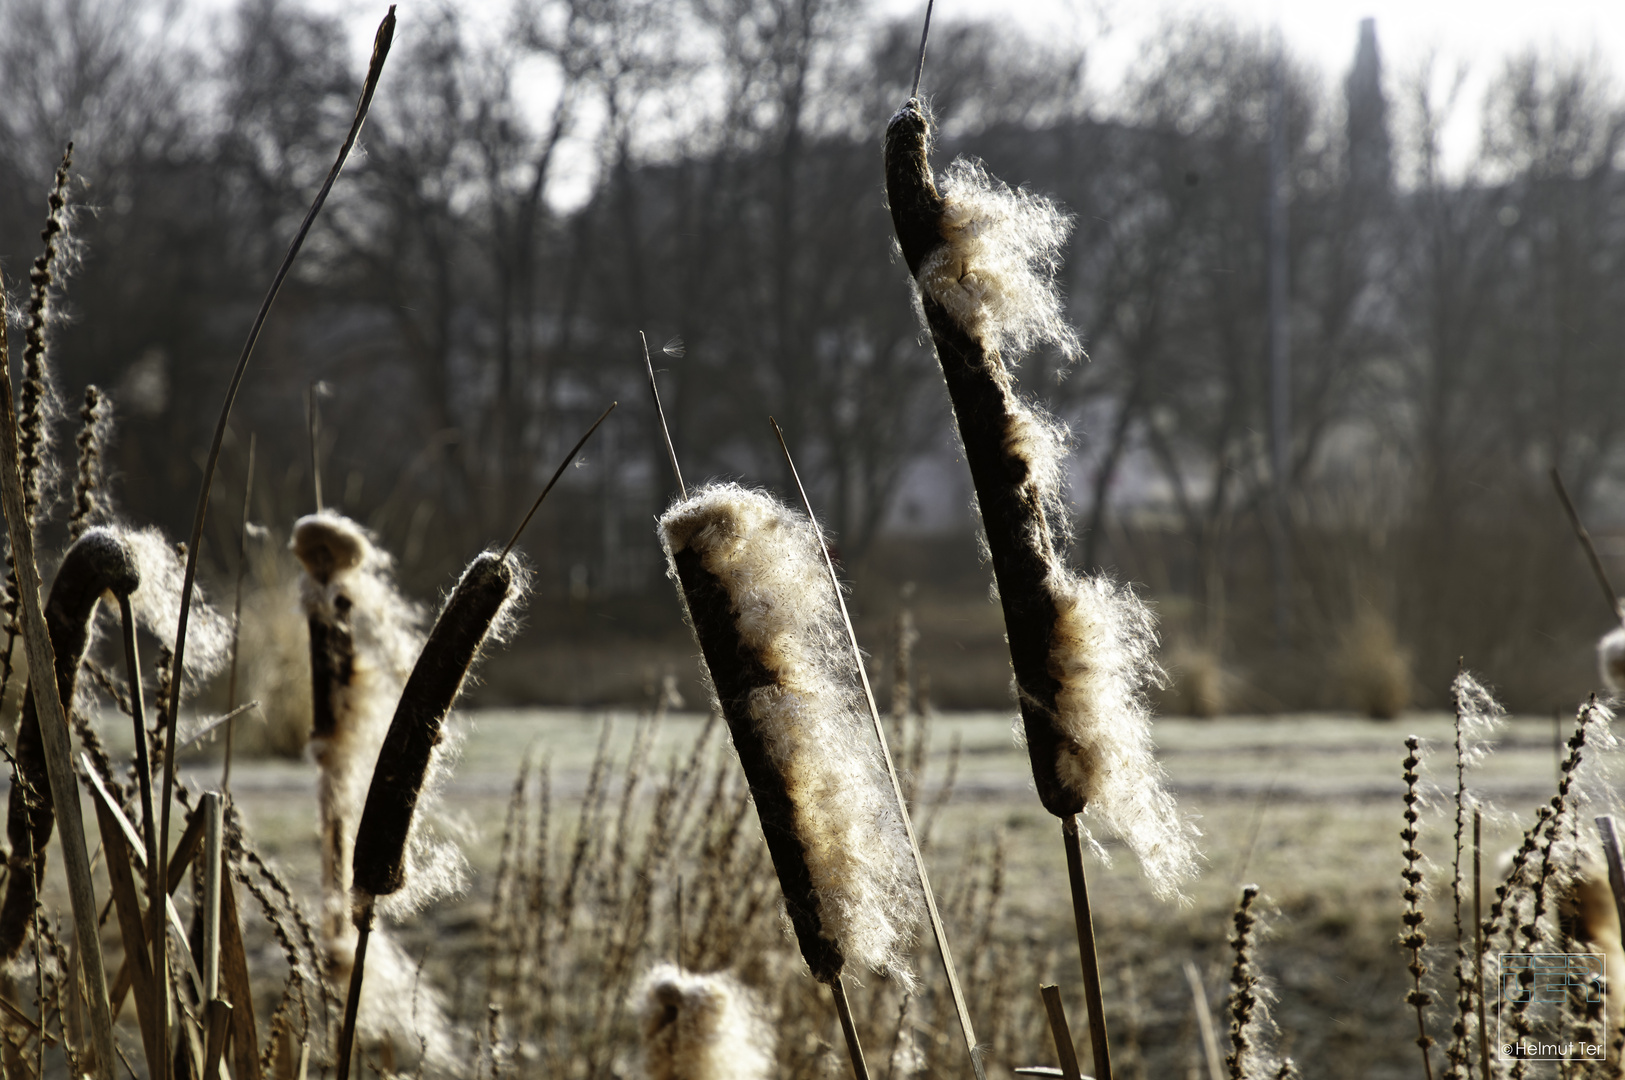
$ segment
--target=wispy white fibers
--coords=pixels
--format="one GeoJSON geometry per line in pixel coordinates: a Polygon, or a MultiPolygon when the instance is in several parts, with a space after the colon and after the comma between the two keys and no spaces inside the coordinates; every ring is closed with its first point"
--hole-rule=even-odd
{"type": "Polygon", "coordinates": [[[973,478],[1006,623],[1026,738],[1040,800],[1058,818],[1090,811],[1134,849],[1158,895],[1171,896],[1196,867],[1196,828],[1175,806],[1154,753],[1146,692],[1161,682],[1154,617],[1132,590],[1103,576],[1082,577],[1064,565],[1070,521],[1063,497],[1067,431],[1017,394],[1011,370],[1020,353],[1048,342],[1070,357],[1081,351],[1055,281],[1072,219],[1049,200],[992,179],[978,162],[955,161],[936,182],[929,168],[931,123],[913,99],[889,121],[885,144],[888,199],[904,258],[913,269],[973,478]]]}
{"type": "Polygon", "coordinates": [[[1073,218],[1047,198],[1025,190],[1015,190],[987,173],[979,160],[956,159],[941,177],[940,192],[945,201],[939,227],[945,243],[935,248],[922,262],[917,279],[923,289],[952,315],[986,350],[1021,353],[1048,341],[1070,357],[1082,351],[1075,333],[1064,317],[1062,301],[1054,281],[1073,218]]]}
{"type": "Polygon", "coordinates": [[[774,1036],[754,995],[727,973],[689,974],[670,964],[657,964],[644,978],[632,994],[641,1028],[645,1069],[649,1080],[766,1080],[774,1064],[774,1036]]]}
{"type": "Polygon", "coordinates": [[[1604,685],[1612,695],[1625,695],[1625,625],[1613,629],[1599,640],[1597,650],[1599,673],[1604,685]]]}
{"type": "Polygon", "coordinates": [[[313,738],[310,747],[333,791],[336,806],[353,827],[359,815],[379,747],[390,722],[398,696],[423,643],[421,608],[401,595],[393,579],[392,559],[360,525],[332,511],[300,518],[294,526],[291,547],[301,563],[300,598],[304,611],[346,629],[353,649],[353,662],[345,680],[335,680],[333,706],[335,721],[333,734],[313,738]]]}
{"type": "Polygon", "coordinates": [[[1197,870],[1196,828],[1167,791],[1165,772],[1156,758],[1148,691],[1163,684],[1163,673],[1156,659],[1158,644],[1155,615],[1133,589],[1104,575],[1080,575],[1066,566],[1059,553],[1066,549],[1068,516],[1062,500],[1062,466],[1067,432],[1064,426],[1043,416],[1012,392],[1006,392],[1006,451],[1026,463],[1025,501],[1044,508],[1033,527],[1045,532],[1025,539],[1044,559],[1047,569],[1043,584],[1057,612],[1050,638],[1049,673],[1059,681],[1053,720],[1061,737],[1055,769],[1059,780],[1085,801],[1085,809],[1131,846],[1159,897],[1170,897],[1197,870]]]}
{"type": "Polygon", "coordinates": [[[1490,692],[1469,672],[1461,671],[1452,683],[1452,693],[1459,727],[1458,740],[1462,769],[1469,769],[1479,764],[1493,749],[1493,739],[1505,721],[1506,713],[1490,692]]]}
{"type": "MultiPolygon", "coordinates": [[[[150,527],[138,530],[117,529],[133,553],[139,566],[141,585],[131,596],[132,609],[139,625],[172,650],[179,617],[184,576],[185,560],[178,547],[165,538],[159,530],[150,527]]],[[[190,693],[223,670],[229,657],[231,633],[229,620],[205,602],[201,586],[194,585],[193,605],[189,617],[183,689],[190,693]]]]}
{"type": "Polygon", "coordinates": [[[1169,896],[1196,870],[1195,828],[1165,788],[1165,774],[1155,755],[1146,689],[1161,678],[1155,659],[1157,640],[1152,612],[1133,590],[1102,575],[1082,578],[1057,564],[1047,584],[1058,606],[1050,663],[1062,686],[1057,696],[1057,723],[1065,737],[1055,769],[1061,780],[1086,800],[1086,813],[1092,812],[1132,848],[1158,895],[1169,896]]]}
{"type": "Polygon", "coordinates": [[[729,483],[705,487],[667,511],[659,525],[674,580],[677,551],[691,550],[727,592],[741,643],[756,654],[772,681],[751,691],[748,710],[755,730],[783,778],[818,905],[823,932],[847,958],[907,981],[906,953],[922,911],[911,851],[872,731],[817,531],[806,518],[764,493],[729,483]]]}

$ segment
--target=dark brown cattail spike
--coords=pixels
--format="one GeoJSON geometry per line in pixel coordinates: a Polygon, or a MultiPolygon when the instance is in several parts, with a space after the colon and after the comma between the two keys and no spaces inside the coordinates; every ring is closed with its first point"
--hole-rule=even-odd
{"type": "MultiPolygon", "coordinates": [[[[39,713],[32,691],[25,698],[16,744],[17,778],[10,791],[7,827],[8,840],[13,853],[35,852],[31,867],[13,864],[0,914],[0,960],[11,961],[21,949],[45,868],[45,851],[56,821],[39,713]]],[[[141,583],[134,555],[115,533],[101,529],[91,530],[69,549],[50,591],[44,613],[55,657],[57,689],[65,705],[73,700],[78,671],[88,644],[90,622],[101,595],[108,590],[125,600],[141,583]]]]}
{"type": "Polygon", "coordinates": [[[440,743],[444,719],[462,686],[470,666],[515,585],[516,567],[494,552],[484,552],[470,564],[438,618],[406,684],[380,752],[355,839],[353,888],[369,898],[395,893],[404,885],[406,846],[418,798],[426,778],[433,750],[440,743]]]}
{"type": "Polygon", "coordinates": [[[673,556],[684,597],[763,830],[801,951],[814,978],[832,986],[839,977],[845,962],[839,945],[825,934],[804,848],[795,826],[795,812],[783,778],[751,717],[750,702],[753,692],[776,681],[753,650],[748,648],[739,635],[729,591],[718,577],[706,569],[699,554],[686,547],[673,556]]]}
{"type": "MultiPolygon", "coordinates": [[[[349,687],[354,677],[355,649],[349,597],[341,595],[340,600],[330,606],[307,601],[310,663],[312,683],[312,740],[332,739],[337,729],[339,707],[335,698],[349,687]]],[[[324,588],[337,576],[356,568],[363,561],[365,541],[343,520],[318,513],[299,519],[293,530],[293,548],[307,575],[316,586],[324,588]]]]}

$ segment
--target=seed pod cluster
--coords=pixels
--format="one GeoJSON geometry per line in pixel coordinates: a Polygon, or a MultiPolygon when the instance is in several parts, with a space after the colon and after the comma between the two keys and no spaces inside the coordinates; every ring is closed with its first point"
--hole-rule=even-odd
{"type": "Polygon", "coordinates": [[[809,521],[767,495],[729,483],[704,488],[667,510],[660,523],[662,541],[707,666],[719,709],[729,726],[802,952],[815,978],[833,984],[848,959],[908,981],[904,956],[921,911],[908,841],[869,724],[838,607],[831,592],[819,535],[809,521]]]}
{"type": "Polygon", "coordinates": [[[1176,809],[1154,756],[1145,691],[1160,680],[1153,615],[1131,590],[1103,576],[1079,576],[1063,564],[1069,526],[1061,495],[1066,431],[1020,398],[1001,350],[1019,351],[1047,342],[1069,356],[1078,350],[1052,279],[1071,220],[1046,199],[993,181],[978,163],[955,162],[939,190],[929,167],[930,121],[921,103],[912,99],[889,121],[885,142],[887,189],[894,225],[943,371],[979,505],[1004,615],[1023,726],[1038,795],[1046,810],[1063,819],[1090,807],[1135,850],[1156,889],[1166,895],[1195,868],[1194,828],[1176,809]]]}
{"type": "MultiPolygon", "coordinates": [[[[5,897],[0,906],[0,961],[10,961],[21,949],[45,872],[45,851],[54,827],[55,816],[31,674],[29,691],[25,696],[15,747],[16,775],[9,794],[7,830],[10,870],[5,897]]],[[[68,549],[49,592],[44,614],[55,656],[57,689],[66,708],[71,708],[80,666],[90,642],[92,621],[97,603],[106,592],[126,598],[142,584],[136,553],[116,530],[93,527],[68,549]]]]}

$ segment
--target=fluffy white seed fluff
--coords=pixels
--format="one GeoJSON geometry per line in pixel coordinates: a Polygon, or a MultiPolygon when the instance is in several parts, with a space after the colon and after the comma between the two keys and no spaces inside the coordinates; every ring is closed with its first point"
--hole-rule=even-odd
{"type": "MultiPolygon", "coordinates": [[[[139,530],[119,529],[120,534],[133,552],[139,568],[141,584],[131,596],[132,610],[139,625],[173,651],[184,582],[185,561],[176,547],[154,527],[139,530]]],[[[201,587],[194,585],[193,601],[189,614],[183,690],[190,693],[222,671],[229,658],[231,634],[230,621],[205,602],[201,587]]]]}
{"type": "MultiPolygon", "coordinates": [[[[1181,813],[1165,786],[1165,773],[1155,756],[1148,691],[1163,684],[1163,674],[1155,659],[1158,642],[1154,613],[1131,589],[1103,575],[1083,576],[1066,567],[1057,553],[1067,547],[1069,518],[1061,498],[1067,430],[1023,401],[1005,385],[1006,449],[1027,463],[1026,494],[1045,509],[1034,529],[1050,530],[1047,535],[1028,535],[1027,542],[1049,562],[1044,584],[1057,610],[1048,667],[1060,683],[1055,723],[1066,738],[1056,767],[1060,780],[1085,800],[1087,809],[1132,847],[1159,896],[1176,896],[1179,884],[1197,869],[1196,827],[1181,813]]],[[[988,361],[1004,370],[997,356],[988,361]]]]}
{"type": "MultiPolygon", "coordinates": [[[[1490,692],[1469,672],[1461,671],[1452,683],[1452,693],[1461,728],[1462,763],[1465,768],[1472,768],[1484,760],[1493,748],[1493,740],[1505,721],[1505,711],[1490,692]]],[[[1466,797],[1474,799],[1470,791],[1466,797]]]]}
{"type": "Polygon", "coordinates": [[[785,781],[826,933],[849,959],[907,982],[906,952],[923,911],[911,851],[872,730],[836,598],[827,574],[820,535],[810,522],[769,495],[730,483],[707,486],[672,507],[661,519],[661,533],[668,560],[684,548],[692,550],[728,592],[742,641],[757,653],[776,682],[753,693],[750,716],[785,781]]]}
{"type": "Polygon", "coordinates": [[[1083,577],[1056,564],[1046,581],[1058,609],[1049,666],[1062,685],[1057,695],[1057,724],[1067,737],[1056,767],[1061,781],[1086,800],[1086,812],[1095,814],[1133,849],[1156,892],[1164,897],[1176,894],[1178,884],[1196,871],[1195,825],[1183,815],[1165,785],[1165,774],[1155,755],[1146,690],[1161,678],[1155,659],[1157,640],[1153,614],[1133,590],[1102,575],[1083,577]]]}
{"type": "Polygon", "coordinates": [[[1075,333],[1064,318],[1063,305],[1055,280],[1063,248],[1072,227],[1072,218],[1048,198],[1023,190],[1014,190],[987,173],[980,161],[957,158],[943,174],[939,188],[945,202],[940,227],[945,242],[927,255],[917,275],[921,288],[948,311],[970,335],[990,351],[1020,353],[1049,341],[1070,358],[1081,350],[1075,333]]]}
{"type": "Polygon", "coordinates": [[[753,993],[726,973],[684,973],[672,964],[659,964],[647,973],[634,992],[634,1002],[641,1029],[645,1071],[649,1080],[766,1080],[774,1064],[774,1036],[753,993]]]}
{"type": "Polygon", "coordinates": [[[1599,640],[1597,650],[1599,672],[1603,683],[1612,694],[1617,695],[1625,694],[1625,625],[1613,629],[1599,640]]]}
{"type": "Polygon", "coordinates": [[[378,749],[391,721],[396,701],[423,644],[423,611],[401,595],[393,579],[392,560],[359,525],[333,512],[303,517],[295,524],[291,544],[303,567],[299,580],[300,602],[306,615],[319,615],[350,627],[356,660],[351,681],[334,695],[335,733],[330,739],[312,740],[311,752],[323,768],[324,782],[331,784],[336,807],[352,822],[358,821],[378,749]],[[329,569],[323,566],[324,552],[338,555],[329,569]]]}

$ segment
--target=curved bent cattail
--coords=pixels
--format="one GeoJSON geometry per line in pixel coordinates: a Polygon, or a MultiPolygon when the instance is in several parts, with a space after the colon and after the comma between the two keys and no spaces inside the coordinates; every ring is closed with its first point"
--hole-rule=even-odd
{"type": "Polygon", "coordinates": [[[1066,432],[1017,396],[1002,350],[1020,351],[1048,341],[1070,357],[1078,351],[1077,339],[1064,321],[1053,278],[1070,220],[1047,199],[993,181],[978,164],[957,162],[948,169],[940,193],[928,165],[930,123],[918,99],[911,99],[889,122],[885,143],[887,187],[893,220],[946,381],[977,496],[1003,609],[1023,724],[1038,795],[1046,810],[1065,820],[1090,807],[1134,849],[1158,894],[1169,895],[1195,867],[1194,826],[1177,811],[1154,756],[1145,690],[1160,679],[1153,615],[1132,590],[1103,576],[1081,576],[1066,567],[1060,555],[1068,535],[1060,482],[1066,432]]]}
{"type": "Polygon", "coordinates": [[[729,483],[704,488],[666,511],[659,524],[673,579],[677,581],[746,777],[802,952],[815,978],[833,986],[848,958],[908,982],[904,957],[921,909],[909,845],[869,723],[816,531],[806,519],[767,495],[729,483]]]}
{"type": "Polygon", "coordinates": [[[765,1080],[774,1065],[774,1037],[752,992],[725,973],[685,973],[673,964],[657,964],[640,983],[633,995],[642,1035],[645,1071],[649,1080],[765,1080]]]}
{"type": "Polygon", "coordinates": [[[312,690],[312,727],[309,746],[320,771],[318,798],[323,857],[321,871],[330,961],[341,967],[353,945],[347,912],[350,883],[350,842],[359,818],[369,778],[395,702],[422,640],[416,629],[421,614],[401,596],[392,581],[390,559],[359,525],[331,511],[301,518],[294,526],[291,545],[302,566],[300,597],[308,620],[312,690]]]}
{"type": "MultiPolygon", "coordinates": [[[[55,815],[36,706],[31,692],[25,696],[16,742],[16,776],[9,795],[7,836],[10,847],[10,874],[4,899],[0,906],[0,961],[11,961],[21,948],[45,871],[45,849],[54,827],[55,815]]],[[[142,583],[137,556],[125,539],[113,529],[89,529],[67,552],[51,588],[44,613],[55,657],[57,686],[63,703],[71,707],[79,668],[90,641],[91,623],[97,603],[106,591],[127,598],[142,583]]]]}
{"type": "Polygon", "coordinates": [[[468,566],[436,621],[403,690],[379,754],[356,834],[352,888],[364,902],[400,891],[406,881],[407,843],[420,793],[428,777],[431,758],[441,740],[444,720],[465,680],[469,668],[488,637],[502,637],[516,601],[526,592],[526,576],[516,559],[488,551],[482,553],[468,566]]]}

